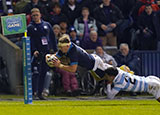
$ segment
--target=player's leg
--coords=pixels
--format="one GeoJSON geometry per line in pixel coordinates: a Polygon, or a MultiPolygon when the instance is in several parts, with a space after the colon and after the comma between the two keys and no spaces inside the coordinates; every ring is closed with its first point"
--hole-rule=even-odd
{"type": "Polygon", "coordinates": [[[158,87],[157,85],[157,90],[158,90],[156,94],[156,98],[159,103],[160,101],[160,81],[158,87]]]}
{"type": "Polygon", "coordinates": [[[95,61],[95,65],[94,66],[93,71],[97,70],[97,68],[103,71],[109,67],[111,67],[113,66],[106,63],[104,63],[102,59],[98,56],[96,54],[92,54],[93,58],[94,56],[95,61]]]}
{"type": "Polygon", "coordinates": [[[158,77],[154,76],[149,76],[146,78],[148,81],[148,89],[149,87],[148,92],[154,96],[159,103],[160,101],[160,81],[158,77]]]}
{"type": "Polygon", "coordinates": [[[156,98],[159,103],[160,101],[160,86],[159,84],[158,90],[156,94],[156,98]]]}

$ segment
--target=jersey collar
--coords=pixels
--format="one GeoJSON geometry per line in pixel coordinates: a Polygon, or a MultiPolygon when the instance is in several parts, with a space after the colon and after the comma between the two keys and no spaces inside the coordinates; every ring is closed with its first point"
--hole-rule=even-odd
{"type": "Polygon", "coordinates": [[[72,41],[69,49],[67,52],[68,53],[71,49],[73,46],[73,44],[72,41]]]}

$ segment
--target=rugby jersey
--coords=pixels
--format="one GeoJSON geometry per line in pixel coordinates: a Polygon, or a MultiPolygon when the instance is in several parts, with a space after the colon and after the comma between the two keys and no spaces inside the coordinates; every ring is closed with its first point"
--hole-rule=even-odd
{"type": "Polygon", "coordinates": [[[61,50],[59,50],[56,54],[56,55],[59,59],[60,58],[63,56],[67,57],[67,59],[68,57],[70,62],[69,65],[78,65],[87,69],[88,70],[92,70],[94,66],[95,62],[95,61],[94,57],[86,52],[85,50],[73,43],[71,43],[70,47],[67,53],[65,54],[64,52],[63,54],[61,50]]]}
{"type": "Polygon", "coordinates": [[[108,98],[114,98],[115,95],[120,91],[125,91],[140,92],[147,92],[148,90],[148,82],[145,77],[140,76],[131,74],[123,71],[124,70],[122,70],[118,68],[119,73],[118,74],[113,81],[114,88],[113,86],[112,90],[111,87],[108,83],[107,88],[107,94],[108,98]]]}

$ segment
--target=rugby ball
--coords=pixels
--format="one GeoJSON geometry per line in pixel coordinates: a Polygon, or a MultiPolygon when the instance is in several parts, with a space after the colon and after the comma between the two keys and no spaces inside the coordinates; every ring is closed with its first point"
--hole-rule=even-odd
{"type": "Polygon", "coordinates": [[[49,67],[54,67],[54,62],[53,64],[54,60],[58,60],[58,58],[53,54],[46,54],[46,63],[47,63],[49,67]]]}

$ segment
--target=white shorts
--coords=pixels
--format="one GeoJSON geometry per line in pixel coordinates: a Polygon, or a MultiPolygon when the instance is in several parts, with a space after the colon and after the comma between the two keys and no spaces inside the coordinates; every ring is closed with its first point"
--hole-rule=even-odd
{"type": "Polygon", "coordinates": [[[148,92],[151,94],[157,99],[160,97],[160,79],[158,77],[154,76],[149,76],[145,78],[148,80],[148,92]]]}
{"type": "Polygon", "coordinates": [[[103,62],[103,61],[99,56],[95,54],[90,54],[94,57],[95,61],[95,64],[93,69],[91,70],[95,71],[97,68],[103,71],[109,67],[113,67],[113,66],[103,62]]]}

